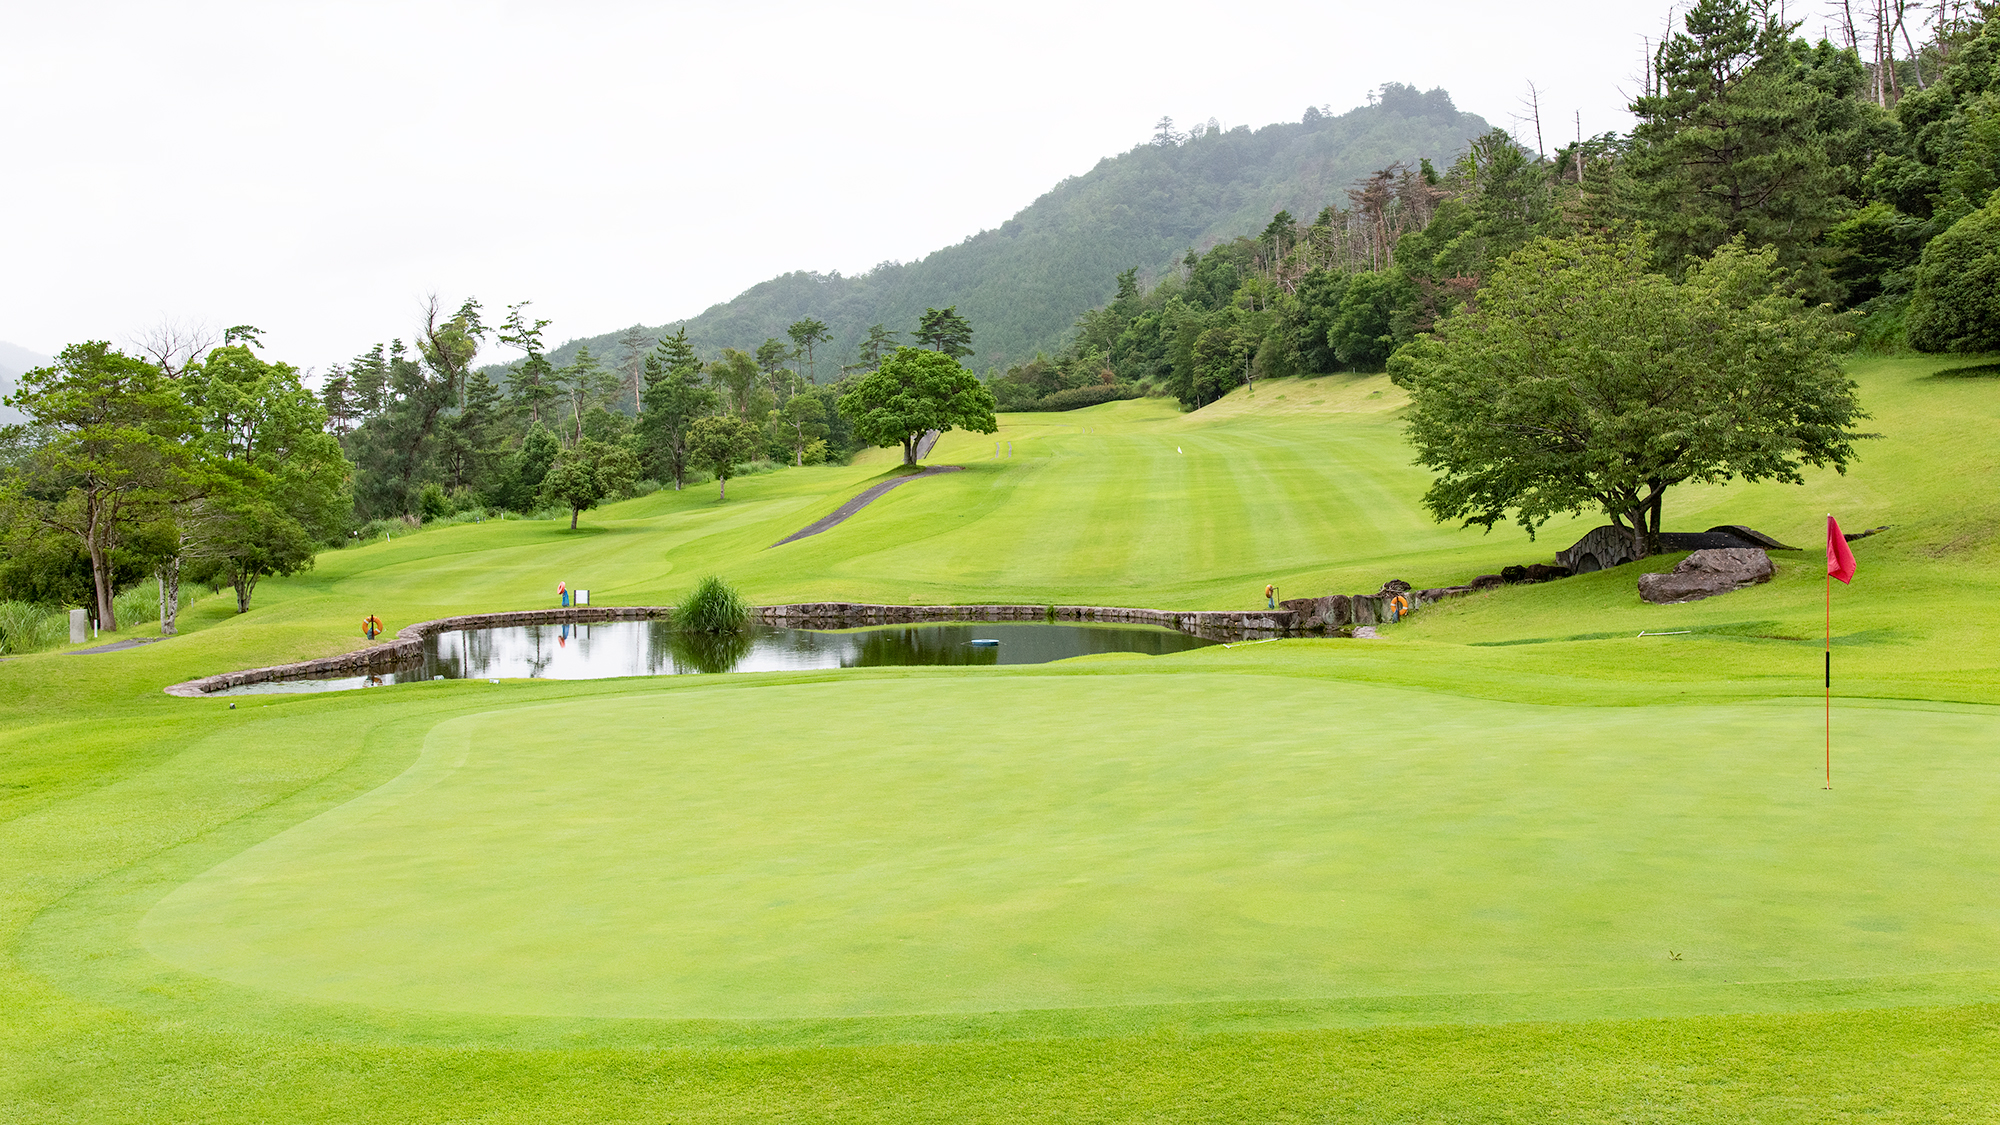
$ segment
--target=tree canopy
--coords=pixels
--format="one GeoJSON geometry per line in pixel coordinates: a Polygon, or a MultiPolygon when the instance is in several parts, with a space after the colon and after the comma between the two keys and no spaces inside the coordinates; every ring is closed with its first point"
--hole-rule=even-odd
{"type": "Polygon", "coordinates": [[[879,369],[859,379],[839,402],[839,409],[852,420],[855,435],[875,446],[902,445],[905,465],[915,465],[917,441],[929,430],[948,431],[956,427],[989,434],[997,431],[993,393],[947,353],[903,346],[883,362],[879,369]]]}
{"type": "Polygon", "coordinates": [[[190,445],[196,429],[195,415],[161,367],[127,355],[100,341],[66,346],[51,365],[26,372],[7,402],[28,416],[26,426],[7,427],[24,448],[0,480],[0,499],[12,524],[28,523],[74,539],[89,558],[96,619],[107,632],[118,628],[113,607],[113,554],[141,523],[160,518],[171,501],[196,493],[194,456],[190,445]]]}
{"type": "Polygon", "coordinates": [[[1923,248],[1908,317],[1910,343],[1921,350],[1968,352],[2000,350],[2000,193],[1996,193],[1992,202],[1960,219],[1923,248]]]}
{"type": "Polygon", "coordinates": [[[1582,236],[1536,241],[1504,262],[1474,301],[1398,354],[1391,371],[1412,393],[1407,431],[1421,464],[1441,473],[1422,500],[1436,518],[1490,527],[1510,512],[1530,534],[1552,516],[1597,507],[1651,548],[1656,547],[1663,493],[1677,483],[1770,480],[1800,483],[1804,466],[1844,467],[1854,457],[1855,422],[1865,416],[1835,357],[1842,338],[1830,312],[1784,292],[1776,251],[1728,244],[1676,281],[1653,270],[1647,240],[1582,236]]]}
{"type": "Polygon", "coordinates": [[[718,500],[726,500],[726,481],[735,474],[737,466],[751,457],[759,437],[757,429],[744,419],[728,415],[701,417],[689,430],[689,446],[692,460],[714,473],[718,483],[718,500]]]}

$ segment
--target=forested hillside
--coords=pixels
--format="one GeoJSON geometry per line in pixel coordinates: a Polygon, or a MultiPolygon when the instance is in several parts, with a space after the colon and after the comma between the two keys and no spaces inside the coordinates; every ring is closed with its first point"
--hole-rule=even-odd
{"type": "MultiPolygon", "coordinates": [[[[11,343],[0,341],[0,400],[12,393],[20,376],[32,369],[50,362],[49,357],[39,355],[11,343]]],[[[23,416],[16,410],[0,401],[0,423],[18,422],[23,416]]]]}
{"type": "MultiPolygon", "coordinates": [[[[977,328],[968,364],[976,370],[1017,362],[1060,346],[1079,314],[1112,298],[1115,274],[1136,266],[1145,280],[1158,279],[1187,252],[1261,228],[1279,209],[1307,215],[1342,201],[1354,181],[1399,161],[1448,163],[1489,126],[1480,117],[1457,110],[1446,92],[1390,84],[1375,103],[1334,117],[1310,108],[1300,122],[1224,129],[1211,122],[1182,133],[1163,121],[1153,140],[1064,181],[1006,222],[908,264],[887,263],[856,277],[798,271],[763,282],[685,322],[689,341],[704,355],[730,346],[750,350],[768,338],[785,338],[787,326],[809,317],[825,322],[832,336],[819,350],[821,378],[852,361],[871,324],[907,332],[926,308],[953,306],[977,328]]],[[[550,355],[556,363],[568,363],[580,343],[599,355],[614,354],[617,333],[564,344],[550,355]]]]}

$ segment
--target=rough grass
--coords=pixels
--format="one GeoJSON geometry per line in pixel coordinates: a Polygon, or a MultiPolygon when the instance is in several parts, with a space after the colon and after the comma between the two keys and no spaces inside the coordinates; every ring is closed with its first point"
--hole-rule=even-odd
{"type": "Polygon", "coordinates": [[[1860,370],[1879,440],[1850,475],[1814,474],[1808,487],[1701,488],[1669,499],[1670,527],[1745,522],[1803,548],[1767,587],[1682,607],[1639,604],[1627,569],[1441,605],[1373,642],[1302,641],[1036,669],[925,670],[591,683],[427,684],[336,696],[174,700],[158,688],[196,675],[358,646],[359,620],[553,604],[556,580],[593,589],[593,602],[671,602],[698,573],[728,572],[753,601],[834,598],[1249,607],[1273,579],[1289,594],[1373,589],[1389,576],[1429,585],[1546,557],[1575,527],[1538,542],[1428,525],[1382,380],[1274,381],[1190,417],[1142,401],[1004,422],[1016,456],[994,460],[990,437],[950,435],[934,458],[971,468],[905,486],[827,535],[766,551],[888,470],[888,459],[749,477],[724,505],[701,493],[658,493],[599,512],[579,533],[519,520],[444,528],[324,556],[315,573],[263,584],[251,615],[219,597],[189,607],[182,637],[110,656],[31,655],[0,667],[0,1117],[18,1121],[1075,1120],[1639,1121],[1986,1120],[2000,1096],[2000,1007],[1994,1004],[1992,773],[2000,407],[1987,380],[1929,378],[1942,363],[1904,358],[1860,370]],[[1855,546],[1861,576],[1836,592],[1837,789],[1818,789],[1819,527],[1829,508],[1851,527],[1892,526],[1855,546]],[[652,1007],[619,1018],[521,1009],[565,990],[602,1012],[605,996],[652,1007]],[[632,902],[696,903],[634,939],[632,902]],[[463,730],[468,757],[445,770],[424,746],[463,730]],[[705,861],[756,893],[734,897],[700,885],[705,861]],[[262,900],[264,934],[219,923],[262,900]],[[435,960],[402,963],[380,951],[399,941],[435,960]]]}

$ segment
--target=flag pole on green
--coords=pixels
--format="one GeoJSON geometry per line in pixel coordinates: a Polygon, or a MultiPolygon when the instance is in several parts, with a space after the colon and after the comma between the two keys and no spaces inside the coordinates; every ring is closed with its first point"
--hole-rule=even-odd
{"type": "Polygon", "coordinates": [[[1827,518],[1827,548],[1825,674],[1826,756],[1826,780],[1824,788],[1831,790],[1831,584],[1836,577],[1844,584],[1851,584],[1856,568],[1853,556],[1835,518],[1830,513],[1827,518]]]}

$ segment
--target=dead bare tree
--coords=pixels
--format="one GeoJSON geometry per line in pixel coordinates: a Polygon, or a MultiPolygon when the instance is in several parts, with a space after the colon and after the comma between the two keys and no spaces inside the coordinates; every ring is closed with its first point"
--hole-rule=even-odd
{"type": "Polygon", "coordinates": [[[211,350],[223,342],[223,332],[202,321],[186,321],[165,317],[135,337],[128,339],[127,344],[153,362],[168,378],[178,378],[189,366],[203,358],[211,350]]]}
{"type": "Polygon", "coordinates": [[[1539,90],[1533,81],[1527,81],[1527,97],[1523,100],[1529,111],[1536,138],[1536,153],[1538,157],[1547,154],[1543,138],[1539,105],[1539,90]]]}

